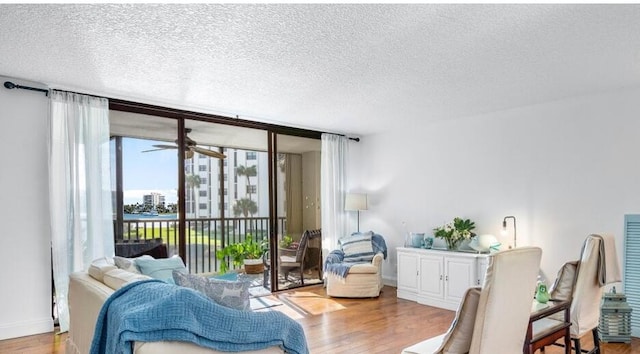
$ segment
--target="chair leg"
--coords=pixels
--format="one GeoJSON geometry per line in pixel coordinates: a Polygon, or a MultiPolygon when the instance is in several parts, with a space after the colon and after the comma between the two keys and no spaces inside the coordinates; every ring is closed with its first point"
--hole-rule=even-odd
{"type": "Polygon", "coordinates": [[[302,287],[304,284],[304,276],[303,267],[301,266],[299,270],[300,274],[300,279],[302,287]]]}
{"type": "Polygon", "coordinates": [[[576,354],[580,354],[581,352],[580,340],[579,338],[575,338],[573,339],[575,351],[576,354]]]}
{"type": "Polygon", "coordinates": [[[592,329],[593,339],[594,344],[594,348],[592,352],[594,354],[598,354],[601,352],[600,349],[600,344],[598,332],[597,326],[596,328],[592,329]]]}

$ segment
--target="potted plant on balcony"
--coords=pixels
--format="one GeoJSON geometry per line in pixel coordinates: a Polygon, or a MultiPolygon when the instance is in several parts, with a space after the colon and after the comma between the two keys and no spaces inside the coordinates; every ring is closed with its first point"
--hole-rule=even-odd
{"type": "Polygon", "coordinates": [[[268,244],[266,240],[259,241],[255,240],[251,234],[247,234],[243,242],[231,244],[216,252],[216,258],[221,261],[220,264],[220,272],[224,274],[229,269],[225,258],[229,257],[233,265],[237,267],[244,265],[245,273],[254,274],[260,273],[264,270],[263,266],[262,257],[264,253],[268,248],[268,244]]]}
{"type": "Polygon", "coordinates": [[[434,237],[444,239],[449,250],[456,250],[462,241],[469,240],[476,234],[471,231],[475,229],[475,223],[469,219],[464,219],[457,217],[450,223],[448,223],[440,227],[434,228],[434,237]]]}

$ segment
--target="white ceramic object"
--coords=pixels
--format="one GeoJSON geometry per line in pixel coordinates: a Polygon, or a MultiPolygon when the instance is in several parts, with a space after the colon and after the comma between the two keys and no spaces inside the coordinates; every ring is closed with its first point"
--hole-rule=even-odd
{"type": "Polygon", "coordinates": [[[479,252],[489,252],[492,246],[498,245],[499,243],[495,236],[488,234],[484,234],[476,237],[470,242],[468,246],[473,249],[479,252]]]}

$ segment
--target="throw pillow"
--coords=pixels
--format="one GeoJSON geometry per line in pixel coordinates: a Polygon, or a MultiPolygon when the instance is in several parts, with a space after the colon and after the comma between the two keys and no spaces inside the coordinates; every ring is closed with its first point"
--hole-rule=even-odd
{"type": "Polygon", "coordinates": [[[373,250],[371,238],[372,238],[372,232],[368,232],[364,233],[355,233],[350,236],[339,239],[342,250],[344,253],[344,262],[371,262],[375,254],[373,250]]]}
{"type": "Polygon", "coordinates": [[[114,262],[117,267],[126,271],[137,274],[142,274],[136,265],[136,259],[140,258],[141,259],[152,259],[154,258],[148,255],[144,255],[137,258],[127,258],[119,256],[114,256],[114,262]]]}
{"type": "Polygon", "coordinates": [[[172,273],[175,270],[183,273],[187,273],[187,270],[181,258],[179,257],[174,257],[163,259],[147,259],[142,257],[135,260],[136,264],[142,274],[174,284],[172,273]]]}
{"type": "Polygon", "coordinates": [[[173,274],[174,282],[178,285],[191,288],[202,293],[218,304],[230,308],[243,311],[251,311],[250,303],[249,290],[250,282],[244,281],[230,281],[212,278],[208,278],[197,275],[182,273],[174,270],[173,274]]]}

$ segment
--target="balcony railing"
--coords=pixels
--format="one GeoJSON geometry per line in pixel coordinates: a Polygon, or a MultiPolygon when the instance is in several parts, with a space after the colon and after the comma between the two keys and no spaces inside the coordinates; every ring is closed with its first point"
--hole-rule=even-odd
{"type": "MultiPolygon", "coordinates": [[[[249,218],[198,218],[186,219],[186,262],[191,273],[215,272],[219,270],[219,262],[216,258],[216,251],[222,249],[225,245],[242,242],[248,233],[258,240],[268,238],[270,226],[269,219],[265,217],[251,217],[249,218]]],[[[123,233],[121,237],[115,236],[115,243],[137,243],[149,241],[160,238],[167,248],[168,256],[177,255],[179,251],[178,224],[178,219],[146,218],[144,219],[129,219],[123,221],[123,233]]],[[[278,229],[282,234],[286,234],[286,218],[280,217],[278,221],[278,229]]],[[[119,230],[116,219],[114,220],[114,230],[119,230]]]]}

